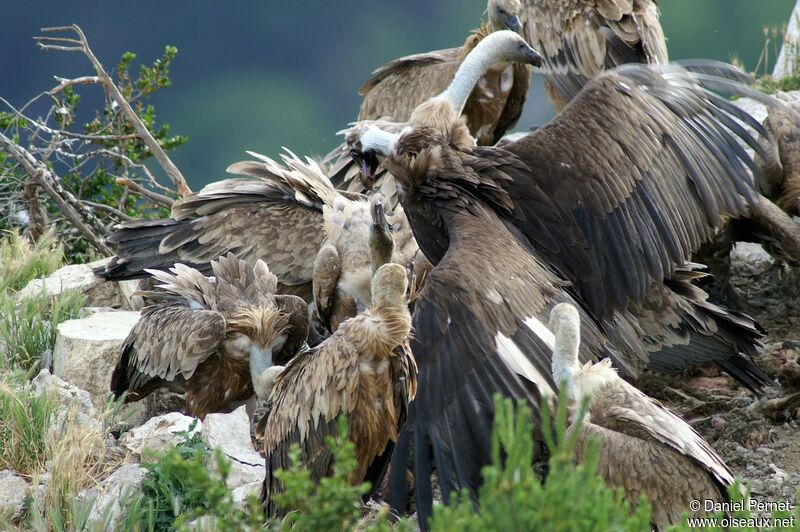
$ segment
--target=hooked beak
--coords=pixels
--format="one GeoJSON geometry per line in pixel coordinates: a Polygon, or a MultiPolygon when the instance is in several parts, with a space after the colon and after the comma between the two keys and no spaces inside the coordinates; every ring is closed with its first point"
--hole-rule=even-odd
{"type": "Polygon", "coordinates": [[[376,155],[371,149],[363,152],[353,147],[350,151],[351,158],[359,164],[362,182],[371,190],[374,184],[376,171],[379,165],[379,162],[376,155]]]}
{"type": "Polygon", "coordinates": [[[381,198],[375,198],[372,208],[372,213],[373,225],[380,228],[383,231],[387,233],[391,232],[392,228],[388,221],[386,217],[385,210],[383,206],[381,198]]]}
{"type": "Polygon", "coordinates": [[[536,67],[541,67],[543,62],[543,58],[536,50],[531,47],[528,47],[527,54],[528,63],[536,67]]]}
{"type": "Polygon", "coordinates": [[[507,29],[512,31],[516,33],[520,33],[519,32],[522,26],[521,27],[521,22],[519,18],[516,14],[511,15],[505,20],[504,25],[507,29]]]}

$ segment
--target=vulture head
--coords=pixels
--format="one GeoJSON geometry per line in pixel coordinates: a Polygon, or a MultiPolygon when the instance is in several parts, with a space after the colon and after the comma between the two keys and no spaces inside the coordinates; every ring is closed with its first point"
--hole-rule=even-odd
{"type": "Polygon", "coordinates": [[[371,283],[372,301],[373,307],[382,308],[403,308],[407,306],[406,292],[408,287],[408,281],[406,269],[398,264],[390,263],[383,265],[376,271],[371,283]]]}
{"type": "Polygon", "coordinates": [[[373,272],[384,264],[391,262],[394,249],[394,239],[392,233],[393,229],[387,218],[384,208],[384,198],[379,194],[371,198],[371,208],[372,226],[370,232],[369,242],[371,263],[373,272]]]}
{"type": "Polygon", "coordinates": [[[368,182],[373,178],[382,156],[391,151],[394,136],[384,134],[388,128],[394,133],[399,133],[407,126],[428,126],[438,133],[444,136],[459,149],[468,149],[476,144],[465,126],[461,115],[468,98],[477,83],[489,68],[502,63],[519,63],[539,66],[543,63],[541,55],[527,44],[523,38],[513,31],[501,30],[492,33],[481,40],[460,65],[451,83],[445,91],[429,99],[414,109],[407,125],[393,124],[391,128],[380,125],[376,122],[366,122],[358,123],[344,132],[350,155],[359,165],[368,182]]]}
{"type": "Polygon", "coordinates": [[[522,8],[520,0],[489,0],[487,7],[489,22],[492,31],[507,30],[517,33],[521,30],[522,26],[519,15],[522,8]]]}

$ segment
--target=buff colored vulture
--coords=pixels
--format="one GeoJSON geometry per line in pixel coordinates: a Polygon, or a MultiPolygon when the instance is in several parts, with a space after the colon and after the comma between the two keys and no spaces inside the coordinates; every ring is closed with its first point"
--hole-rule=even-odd
{"type": "Polygon", "coordinates": [[[272,364],[286,364],[304,345],[308,329],[307,305],[297,296],[275,295],[277,280],[263,261],[258,261],[253,265],[229,255],[210,262],[214,277],[207,277],[196,270],[181,264],[173,266],[171,274],[160,271],[151,272],[160,284],[153,291],[142,293],[150,303],[140,311],[142,316],[124,342],[118,363],[113,373],[110,387],[116,398],[126,393],[126,402],[139,401],[158,388],[167,387],[185,392],[188,412],[203,419],[207,413],[231,411],[254,395],[253,380],[272,364]]]}
{"type": "Polygon", "coordinates": [[[396,264],[386,264],[377,269],[371,283],[371,305],[356,316],[342,323],[333,335],[315,348],[294,359],[274,379],[269,398],[270,411],[264,434],[267,473],[263,484],[262,499],[269,516],[281,515],[284,511],[276,507],[273,496],[283,489],[273,473],[289,466],[289,450],[294,445],[300,445],[302,463],[310,472],[312,481],[316,482],[332,473],[332,455],[324,438],[338,433],[338,418],[343,415],[348,421],[350,440],[355,444],[357,467],[350,481],[355,485],[366,480],[376,486],[383,475],[400,429],[405,419],[407,405],[414,397],[416,386],[416,364],[408,346],[411,324],[406,293],[408,284],[406,268],[396,264]]]}
{"type": "Polygon", "coordinates": [[[552,366],[553,377],[561,388],[565,386],[569,397],[578,405],[588,402],[587,418],[576,429],[574,425],[568,430],[579,430],[576,447],[576,461],[581,462],[591,439],[599,441],[598,473],[603,476],[609,485],[623,488],[625,500],[635,509],[642,494],[652,503],[652,523],[658,531],[681,522],[683,511],[695,516],[705,516],[702,506],[699,511],[689,512],[692,500],[728,502],[728,488],[734,481],[733,475],[720,457],[701,436],[676,414],[621,379],[609,359],[583,365],[578,361],[579,355],[581,319],[576,307],[562,302],[551,310],[549,325],[554,335],[552,366]]]}
{"type": "Polygon", "coordinates": [[[660,25],[658,7],[655,0],[522,0],[520,16],[524,26],[524,33],[529,43],[543,54],[543,64],[539,72],[545,77],[545,89],[556,110],[560,111],[577,95],[587,82],[605,70],[609,70],[626,63],[644,63],[667,64],[668,56],[664,34],[660,25]]]}
{"type": "MultiPolygon", "coordinates": [[[[359,121],[382,119],[404,122],[409,119],[413,110],[420,104],[444,91],[452,81],[459,66],[480,41],[493,32],[503,30],[519,32],[520,28],[519,14],[521,5],[519,0],[489,0],[487,7],[488,21],[470,35],[461,47],[411,55],[396,59],[374,71],[373,76],[360,88],[359,93],[364,97],[358,117],[359,121]]],[[[515,125],[521,114],[530,85],[531,69],[527,63],[506,61],[495,63],[483,72],[464,105],[463,114],[471,133],[481,145],[493,144],[515,125]]]]}

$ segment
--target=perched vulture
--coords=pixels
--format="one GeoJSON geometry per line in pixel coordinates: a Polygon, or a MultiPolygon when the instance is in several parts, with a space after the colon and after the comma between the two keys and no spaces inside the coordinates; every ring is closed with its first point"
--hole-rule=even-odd
{"type": "Polygon", "coordinates": [[[355,484],[368,480],[375,487],[383,475],[401,426],[405,420],[407,405],[414,397],[416,385],[416,365],[408,345],[411,323],[406,294],[408,284],[406,269],[398,264],[385,264],[379,267],[371,280],[372,304],[356,316],[342,323],[334,334],[317,347],[292,360],[275,379],[269,398],[270,410],[264,434],[264,443],[267,454],[262,500],[270,517],[282,513],[275,505],[273,496],[283,488],[274,475],[275,471],[289,467],[289,449],[297,444],[301,451],[301,460],[315,482],[332,473],[332,456],[325,438],[338,432],[337,418],[344,416],[348,422],[350,440],[355,444],[357,467],[350,481],[355,484]]]}
{"type": "MultiPolygon", "coordinates": [[[[619,377],[610,359],[583,365],[579,363],[580,329],[580,315],[574,306],[565,303],[555,306],[551,312],[549,325],[554,335],[552,373],[559,386],[566,387],[569,398],[575,401],[576,406],[588,402],[587,418],[577,428],[570,426],[570,431],[578,430],[575,461],[581,462],[591,438],[600,442],[598,471],[610,486],[623,488],[625,500],[635,509],[642,494],[652,503],[652,523],[658,531],[681,522],[683,512],[689,511],[691,501],[729,502],[728,488],[734,481],[733,474],[707,442],[681,418],[619,377]]],[[[704,507],[689,513],[695,516],[705,516],[704,507]]]]}
{"type": "MultiPolygon", "coordinates": [[[[476,134],[478,143],[487,144],[492,143],[503,134],[498,127],[490,124],[491,130],[487,130],[484,119],[474,117],[479,113],[492,112],[491,99],[484,95],[486,76],[497,72],[524,70],[526,93],[530,76],[529,65],[540,65],[541,57],[516,33],[509,30],[499,30],[488,34],[460,52],[457,61],[448,62],[447,70],[441,70],[435,82],[426,87],[425,91],[419,90],[413,100],[417,105],[400,113],[369,114],[362,108],[360,125],[373,122],[383,129],[394,129],[398,132],[408,125],[424,124],[429,125],[439,124],[443,127],[448,127],[455,117],[462,116],[471,124],[467,136],[470,140],[476,134]]],[[[332,180],[338,187],[352,191],[360,191],[378,188],[394,205],[395,191],[394,179],[383,171],[371,166],[371,161],[360,161],[360,169],[350,161],[348,138],[345,144],[328,155],[325,160],[331,161],[332,180]]],[[[518,117],[523,102],[520,102],[513,119],[507,127],[511,127],[518,117]]],[[[392,91],[392,104],[398,100],[396,91],[407,90],[398,88],[392,91]]],[[[411,80],[410,75],[404,74],[397,79],[411,80]]],[[[508,105],[518,100],[509,96],[508,105]]],[[[517,91],[515,81],[511,91],[517,91]]],[[[515,72],[514,81],[519,76],[515,72]]],[[[427,80],[431,77],[427,75],[423,79],[427,80]]],[[[503,83],[500,78],[501,92],[503,83]]]]}
{"type": "MultiPolygon", "coordinates": [[[[490,460],[493,392],[528,400],[537,412],[539,394],[553,391],[550,367],[552,336],[544,325],[550,309],[557,303],[579,301],[587,337],[581,349],[581,361],[608,356],[622,369],[644,354],[619,338],[635,339],[636,334],[625,335],[634,305],[645,303],[651,284],[665,282],[725,217],[743,213],[753,193],[750,183],[752,161],[738,143],[758,144],[737,122],[742,119],[761,133],[762,127],[718,95],[717,90],[758,95],[737,83],[739,72],[728,66],[703,64],[699,75],[677,66],[628,65],[605,73],[589,82],[583,92],[547,125],[504,147],[460,148],[433,127],[409,127],[400,134],[362,127],[359,150],[375,150],[398,181],[403,207],[421,250],[434,266],[416,303],[413,322],[417,337],[411,343],[420,368],[418,393],[398,448],[407,447],[403,437],[413,434],[417,506],[423,521],[431,514],[430,459],[434,458],[445,501],[453,490],[467,488],[474,494],[480,482],[480,468],[490,460]]],[[[727,360],[735,359],[750,378],[768,380],[747,358],[727,352],[727,360]]],[[[393,479],[392,488],[403,484],[405,479],[393,479]]]]}
{"type": "Polygon", "coordinates": [[[587,82],[602,72],[627,63],[644,63],[667,64],[668,56],[664,34],[660,25],[658,8],[655,0],[523,0],[520,15],[528,42],[543,54],[543,64],[540,72],[544,75],[546,92],[557,111],[563,109],[570,100],[576,96],[587,82]]]}
{"type": "MultiPolygon", "coordinates": [[[[404,122],[409,119],[413,110],[420,104],[444,91],[452,81],[459,66],[480,41],[493,32],[503,30],[520,31],[520,21],[518,15],[521,6],[519,0],[489,0],[487,8],[488,21],[470,35],[461,47],[411,55],[396,59],[374,71],[373,75],[358,91],[364,97],[358,117],[358,121],[382,119],[404,122]]],[[[530,87],[531,69],[527,63],[494,62],[480,77],[465,104],[463,114],[472,135],[483,145],[493,144],[507,131],[513,128],[520,116],[530,87]]]]}
{"type": "Polygon", "coordinates": [[[230,411],[254,396],[253,380],[261,375],[270,365],[287,363],[304,345],[308,329],[308,311],[305,302],[297,296],[275,295],[277,280],[263,261],[258,261],[253,265],[229,255],[210,262],[214,277],[206,277],[196,270],[177,263],[170,274],[159,270],[150,272],[161,283],[155,290],[144,293],[150,304],[141,310],[142,316],[124,342],[119,360],[112,375],[110,389],[117,398],[127,391],[126,402],[138,401],[162,386],[185,392],[188,412],[202,419],[208,413],[230,411]]]}

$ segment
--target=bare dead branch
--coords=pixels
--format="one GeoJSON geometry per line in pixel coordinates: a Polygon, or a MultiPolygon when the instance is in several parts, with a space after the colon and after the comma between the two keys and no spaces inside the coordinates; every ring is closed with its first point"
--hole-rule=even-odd
{"type": "Polygon", "coordinates": [[[107,256],[112,254],[110,248],[106,245],[102,236],[105,230],[103,225],[90,210],[69,192],[60,185],[58,177],[44,164],[39,161],[25,149],[0,132],[0,145],[20,164],[27,174],[43,188],[59,206],[63,215],[67,218],[95,249],[107,256]]]}
{"type": "Polygon", "coordinates": [[[126,214],[121,210],[106,204],[94,202],[89,200],[83,200],[83,202],[92,207],[98,210],[101,210],[113,215],[123,220],[129,221],[136,219],[126,214]]]}
{"type": "Polygon", "coordinates": [[[185,179],[177,167],[166,154],[133,109],[128,101],[116,86],[111,78],[92,51],[81,28],[75,24],[68,27],[60,27],[42,28],[42,33],[55,33],[69,31],[76,33],[81,46],[73,48],[50,44],[54,42],[63,42],[63,38],[56,38],[48,36],[41,36],[35,38],[40,47],[47,50],[80,51],[89,59],[96,73],[107,92],[119,106],[133,125],[141,139],[175,185],[178,193],[182,196],[192,192],[185,179]]]}
{"type": "Polygon", "coordinates": [[[71,86],[78,85],[84,85],[100,83],[100,78],[97,76],[84,76],[72,79],[67,79],[56,77],[56,79],[60,84],[45,93],[51,96],[56,94],[71,86]]]}
{"type": "Polygon", "coordinates": [[[174,205],[174,200],[168,197],[152,191],[148,190],[129,178],[120,178],[122,177],[116,179],[116,183],[129,189],[158,203],[170,208],[174,205]]]}

